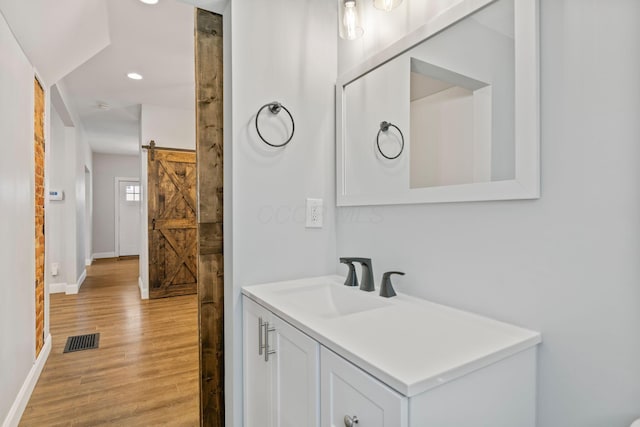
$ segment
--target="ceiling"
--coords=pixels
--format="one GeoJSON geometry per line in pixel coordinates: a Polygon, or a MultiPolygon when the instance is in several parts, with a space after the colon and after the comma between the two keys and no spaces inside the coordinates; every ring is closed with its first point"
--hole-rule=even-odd
{"type": "Polygon", "coordinates": [[[39,78],[48,86],[52,85],[92,56],[107,46],[110,42],[107,14],[106,0],[30,0],[26,1],[0,0],[0,11],[10,26],[13,33],[30,61],[37,69],[39,78]]]}
{"type": "Polygon", "coordinates": [[[161,0],[155,5],[148,5],[136,0],[106,0],[110,44],[66,76],[62,82],[68,101],[81,120],[89,142],[94,152],[138,154],[139,136],[140,104],[147,104],[184,109],[193,109],[195,104],[193,6],[174,0],[161,0]],[[127,77],[128,72],[135,72],[144,76],[142,80],[132,80],[127,77]]]}

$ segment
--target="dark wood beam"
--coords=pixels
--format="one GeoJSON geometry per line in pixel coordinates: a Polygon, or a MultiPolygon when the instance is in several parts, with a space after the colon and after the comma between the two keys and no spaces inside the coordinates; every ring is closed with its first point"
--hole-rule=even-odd
{"type": "Polygon", "coordinates": [[[222,16],[197,8],[195,40],[196,62],[196,137],[198,212],[198,285],[200,352],[200,421],[202,426],[224,427],[224,319],[223,226],[223,61],[222,16]]]}

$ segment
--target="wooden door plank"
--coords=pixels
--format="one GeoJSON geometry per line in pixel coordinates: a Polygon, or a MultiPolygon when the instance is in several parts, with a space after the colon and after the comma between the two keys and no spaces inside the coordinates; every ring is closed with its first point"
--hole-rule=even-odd
{"type": "Polygon", "coordinates": [[[158,183],[158,176],[157,163],[153,160],[151,155],[148,155],[147,170],[148,168],[148,194],[147,198],[148,208],[148,227],[149,279],[150,298],[152,298],[153,289],[158,286],[158,269],[159,261],[157,233],[155,230],[155,216],[157,213],[158,183]]]}
{"type": "Polygon", "coordinates": [[[183,219],[179,218],[171,219],[156,219],[155,223],[156,229],[197,229],[197,224],[191,219],[183,219]]]}
{"type": "Polygon", "coordinates": [[[171,234],[164,231],[160,230],[163,236],[173,249],[179,260],[174,265],[174,271],[166,275],[162,286],[168,286],[173,280],[183,265],[184,265],[190,270],[194,277],[197,277],[197,266],[189,258],[190,253],[196,250],[197,243],[196,239],[185,246],[184,244],[178,244],[171,234]]]}
{"type": "Polygon", "coordinates": [[[194,151],[176,151],[169,149],[170,150],[156,151],[155,153],[156,159],[165,160],[172,162],[179,162],[183,163],[196,164],[196,156],[194,151]]]}
{"type": "Polygon", "coordinates": [[[195,214],[197,209],[195,200],[192,197],[190,190],[190,186],[178,178],[174,171],[172,167],[169,166],[169,162],[164,160],[159,160],[158,163],[163,168],[167,175],[188,204],[195,214]]]}
{"type": "MultiPolygon", "coordinates": [[[[195,184],[196,182],[195,167],[187,168],[184,181],[188,184],[194,184],[187,187],[189,188],[182,189],[178,188],[179,192],[177,190],[169,201],[165,206],[165,211],[169,211],[177,208],[179,202],[183,200],[188,203],[192,210],[193,215],[196,216],[196,191],[195,184]]],[[[191,224],[194,221],[190,221],[191,224]]]]}

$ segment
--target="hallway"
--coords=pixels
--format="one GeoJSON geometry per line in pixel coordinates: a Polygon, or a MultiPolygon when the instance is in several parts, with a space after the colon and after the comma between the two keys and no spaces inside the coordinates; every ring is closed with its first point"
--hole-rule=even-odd
{"type": "Polygon", "coordinates": [[[197,295],[151,300],[140,300],[137,278],[138,274],[138,260],[120,260],[96,260],[87,270],[88,275],[78,295],[51,294],[50,326],[53,343],[51,354],[21,420],[20,426],[93,426],[102,425],[145,426],[151,425],[198,426],[198,350],[197,295]],[[63,354],[67,336],[100,332],[100,349],[63,354]]]}

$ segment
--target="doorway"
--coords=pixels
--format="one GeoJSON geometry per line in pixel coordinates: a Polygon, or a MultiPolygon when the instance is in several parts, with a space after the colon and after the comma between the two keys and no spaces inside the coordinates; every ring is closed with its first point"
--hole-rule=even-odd
{"type": "Polygon", "coordinates": [[[116,212],[114,216],[115,220],[115,255],[118,257],[131,256],[138,256],[140,252],[139,232],[140,226],[140,182],[138,178],[115,177],[115,191],[116,199],[114,204],[116,212]]]}

